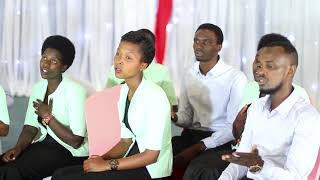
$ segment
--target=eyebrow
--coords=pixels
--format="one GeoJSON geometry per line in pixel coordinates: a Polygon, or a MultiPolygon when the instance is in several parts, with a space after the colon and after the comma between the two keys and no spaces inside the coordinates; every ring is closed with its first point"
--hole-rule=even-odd
{"type": "Polygon", "coordinates": [[[194,40],[203,40],[201,41],[208,40],[213,40],[213,39],[209,37],[205,37],[201,38],[194,37],[194,40]]]}
{"type": "Polygon", "coordinates": [[[273,59],[272,61],[270,60],[264,62],[269,63],[274,63],[273,59]]]}
{"type": "Polygon", "coordinates": [[[130,53],[139,53],[137,51],[131,50],[123,50],[117,49],[117,52],[130,53]]]}

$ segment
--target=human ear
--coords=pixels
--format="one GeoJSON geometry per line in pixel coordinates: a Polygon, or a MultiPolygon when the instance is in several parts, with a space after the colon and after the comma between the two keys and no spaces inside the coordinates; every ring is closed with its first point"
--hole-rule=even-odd
{"type": "Polygon", "coordinates": [[[148,66],[148,64],[144,62],[142,63],[141,63],[140,67],[140,71],[141,71],[145,70],[148,66]]]}
{"type": "Polygon", "coordinates": [[[63,65],[61,71],[63,73],[67,70],[69,66],[67,65],[63,65]]]}

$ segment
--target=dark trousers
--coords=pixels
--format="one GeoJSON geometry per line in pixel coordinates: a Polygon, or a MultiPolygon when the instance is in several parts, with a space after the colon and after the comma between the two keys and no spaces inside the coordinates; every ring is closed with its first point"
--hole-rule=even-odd
{"type": "MultiPolygon", "coordinates": [[[[73,166],[65,168],[60,169],[55,172],[52,177],[52,180],[74,180],[72,179],[81,180],[126,180],[130,179],[135,180],[151,180],[151,178],[146,168],[146,167],[128,170],[110,171],[96,172],[84,173],[83,171],[83,167],[82,165],[80,166],[73,166]]],[[[130,156],[139,153],[139,148],[138,150],[137,142],[132,148],[129,153],[128,156],[130,156]]],[[[165,180],[168,178],[164,177],[166,178],[160,178],[157,180],[165,180]]]]}
{"type": "Polygon", "coordinates": [[[178,154],[187,148],[197,143],[203,139],[212,135],[213,132],[209,131],[203,131],[188,129],[184,129],[181,134],[181,136],[176,136],[172,138],[172,142],[173,154],[174,156],[178,154]]]}
{"type": "MultiPolygon", "coordinates": [[[[72,179],[79,180],[126,180],[130,179],[135,180],[151,180],[151,177],[148,175],[146,175],[146,168],[140,168],[128,170],[111,171],[95,172],[84,173],[83,171],[83,167],[81,166],[72,166],[66,168],[60,169],[55,172],[51,180],[74,180],[72,179]]],[[[156,180],[166,180],[169,178],[167,177],[163,178],[159,178],[156,180]]]]}
{"type": "MultiPolygon", "coordinates": [[[[221,159],[221,155],[232,152],[231,147],[231,142],[218,147],[211,149],[209,149],[202,153],[191,161],[188,166],[184,174],[183,179],[186,180],[213,180],[218,179],[222,172],[228,165],[229,163],[221,159]]],[[[212,135],[213,132],[186,129],[182,132],[181,136],[177,136],[172,138],[173,149],[174,155],[176,155],[181,152],[185,149],[197,143],[203,139],[212,135]]]]}
{"type": "Polygon", "coordinates": [[[227,144],[217,147],[218,148],[209,149],[202,153],[197,157],[191,161],[187,168],[183,177],[183,180],[214,180],[218,179],[224,170],[229,164],[229,162],[221,160],[221,155],[225,154],[230,153],[232,152],[231,147],[231,143],[227,143],[227,144]]]}
{"type": "MultiPolygon", "coordinates": [[[[30,145],[24,150],[16,160],[8,163],[1,162],[0,167],[0,180],[41,180],[46,177],[51,176],[56,169],[72,165],[81,164],[87,157],[73,157],[71,153],[52,138],[48,134],[44,141],[35,143],[30,145]]],[[[0,158],[2,159],[3,154],[0,158]]]]}

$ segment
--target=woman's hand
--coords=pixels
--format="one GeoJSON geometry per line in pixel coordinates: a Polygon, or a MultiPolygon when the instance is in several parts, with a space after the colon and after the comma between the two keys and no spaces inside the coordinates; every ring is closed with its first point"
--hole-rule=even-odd
{"type": "Polygon", "coordinates": [[[53,99],[50,99],[49,101],[49,105],[48,105],[42,101],[38,99],[35,101],[33,101],[33,106],[35,109],[35,113],[42,118],[43,118],[49,114],[51,114],[52,111],[53,99]]]}
{"type": "Polygon", "coordinates": [[[4,154],[2,159],[4,162],[8,162],[13,161],[21,154],[22,150],[19,146],[17,146],[9,150],[4,154]]]}
{"type": "Polygon", "coordinates": [[[85,173],[92,172],[99,172],[104,171],[111,170],[110,165],[109,166],[108,161],[105,161],[101,156],[97,156],[95,155],[93,156],[92,156],[83,163],[83,169],[85,173]]]}

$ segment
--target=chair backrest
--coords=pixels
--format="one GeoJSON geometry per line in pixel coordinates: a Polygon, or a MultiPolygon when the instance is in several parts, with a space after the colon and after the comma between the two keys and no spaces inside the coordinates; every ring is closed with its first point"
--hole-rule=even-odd
{"type": "Polygon", "coordinates": [[[119,99],[121,84],[112,88],[106,89],[102,91],[96,93],[90,96],[86,101],[85,108],[85,112],[87,128],[89,145],[89,155],[102,155],[107,152],[113,147],[120,141],[120,124],[119,117],[118,108],[117,104],[119,99]]]}
{"type": "Polygon", "coordinates": [[[313,169],[308,178],[308,180],[319,180],[320,178],[320,148],[319,148],[317,160],[313,169]]]}

